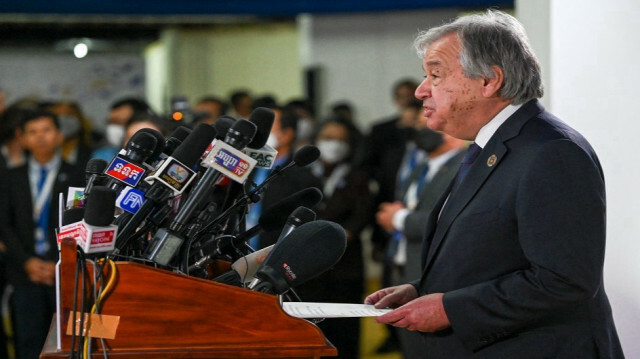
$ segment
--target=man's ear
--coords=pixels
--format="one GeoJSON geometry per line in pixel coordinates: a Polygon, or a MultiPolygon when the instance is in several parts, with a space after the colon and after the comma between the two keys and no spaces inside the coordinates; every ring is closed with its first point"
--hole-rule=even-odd
{"type": "Polygon", "coordinates": [[[492,66],[494,74],[494,78],[487,78],[483,79],[482,90],[482,94],[485,98],[489,98],[498,96],[499,91],[501,88],[504,80],[504,76],[503,72],[501,68],[497,66],[492,66]]]}

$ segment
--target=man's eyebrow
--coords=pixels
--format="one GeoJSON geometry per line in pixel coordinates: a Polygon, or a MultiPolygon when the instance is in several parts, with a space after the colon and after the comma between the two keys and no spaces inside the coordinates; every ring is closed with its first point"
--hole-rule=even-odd
{"type": "Polygon", "coordinates": [[[428,66],[437,66],[441,65],[441,62],[438,60],[430,60],[432,61],[427,61],[426,64],[428,66]]]}

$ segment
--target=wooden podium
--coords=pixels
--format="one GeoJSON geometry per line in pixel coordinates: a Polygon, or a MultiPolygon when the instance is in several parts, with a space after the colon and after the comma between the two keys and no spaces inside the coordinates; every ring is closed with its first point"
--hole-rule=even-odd
{"type": "MultiPolygon", "coordinates": [[[[337,350],[328,341],[318,327],[308,321],[290,316],[283,311],[276,296],[252,291],[170,272],[131,262],[117,262],[117,280],[111,293],[103,302],[101,314],[120,317],[114,339],[105,339],[109,358],[314,358],[337,355],[337,350]]],[[[67,334],[67,325],[73,306],[73,292],[77,257],[75,242],[66,240],[62,243],[60,275],[62,333],[57,333],[55,319],[40,358],[68,358],[71,346],[71,336],[67,334]],[[61,336],[61,349],[56,348],[57,335],[61,336]]],[[[102,357],[101,345],[94,340],[93,351],[95,358],[102,357]]]]}

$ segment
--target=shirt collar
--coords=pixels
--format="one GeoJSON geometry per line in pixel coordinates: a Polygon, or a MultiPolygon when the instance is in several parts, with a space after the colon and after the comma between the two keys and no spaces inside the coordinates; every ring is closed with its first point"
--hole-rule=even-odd
{"type": "Polygon", "coordinates": [[[461,150],[456,148],[445,153],[439,155],[435,157],[429,158],[428,162],[430,167],[429,166],[429,171],[435,170],[439,170],[440,167],[450,159],[460,152],[460,151],[461,150]]]}
{"type": "Polygon", "coordinates": [[[57,170],[59,167],[61,163],[61,156],[59,150],[50,161],[43,165],[39,163],[33,159],[33,156],[29,156],[29,160],[28,161],[30,170],[40,171],[40,170],[43,166],[48,172],[53,170],[57,170]]]}
{"type": "Polygon", "coordinates": [[[484,148],[494,134],[503,123],[522,106],[522,104],[516,105],[510,104],[504,108],[490,121],[481,128],[478,133],[474,141],[476,144],[482,148],[484,148]]]}

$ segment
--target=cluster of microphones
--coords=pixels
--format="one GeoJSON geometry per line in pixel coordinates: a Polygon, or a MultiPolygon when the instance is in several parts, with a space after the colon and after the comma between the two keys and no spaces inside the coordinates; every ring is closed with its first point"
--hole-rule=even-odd
{"type": "Polygon", "coordinates": [[[86,254],[143,263],[193,276],[273,294],[282,294],[328,270],[338,262],[346,248],[346,236],[342,227],[335,223],[316,219],[316,215],[311,209],[322,200],[322,192],[316,188],[307,188],[282,199],[271,207],[263,209],[257,225],[247,229],[246,217],[251,204],[258,202],[268,185],[293,166],[306,166],[318,159],[320,152],[314,145],[299,148],[288,165],[273,167],[277,151],[266,144],[274,119],[274,112],[265,108],[256,108],[248,120],[222,116],[213,125],[201,124],[192,129],[180,126],[166,138],[156,130],[144,129],[136,133],[110,163],[99,159],[90,160],[86,168],[86,185],[80,205],[65,209],[57,239],[72,238],[86,254]],[[281,231],[277,244],[255,251],[247,242],[264,231],[281,231]],[[250,178],[251,171],[257,168],[270,169],[270,173],[262,183],[256,184],[250,178]],[[230,271],[214,274],[211,264],[219,260],[232,263],[230,271]]]}

